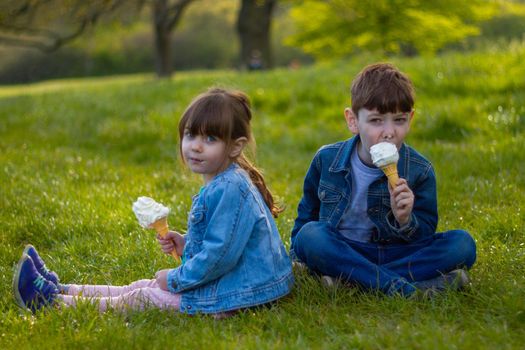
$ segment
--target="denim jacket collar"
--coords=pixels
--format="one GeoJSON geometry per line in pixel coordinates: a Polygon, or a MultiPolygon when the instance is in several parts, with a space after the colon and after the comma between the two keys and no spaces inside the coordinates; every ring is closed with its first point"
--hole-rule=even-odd
{"type": "Polygon", "coordinates": [[[213,182],[213,181],[225,176],[229,171],[236,169],[240,167],[237,163],[233,162],[228,166],[228,167],[221,172],[216,175],[215,176],[210,182],[210,183],[213,182]]]}
{"type": "MultiPolygon", "coordinates": [[[[329,172],[338,172],[342,171],[351,172],[351,164],[350,160],[352,152],[357,145],[360,140],[359,134],[347,140],[339,150],[329,168],[329,172]]],[[[408,171],[408,161],[409,157],[408,150],[404,143],[403,143],[399,151],[398,172],[400,177],[405,178],[408,171]]]]}

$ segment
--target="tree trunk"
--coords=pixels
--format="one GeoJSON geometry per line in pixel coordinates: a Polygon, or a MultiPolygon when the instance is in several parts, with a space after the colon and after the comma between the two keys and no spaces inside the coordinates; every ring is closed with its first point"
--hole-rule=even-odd
{"type": "Polygon", "coordinates": [[[250,70],[261,69],[268,69],[273,67],[273,62],[271,49],[270,30],[272,13],[277,0],[241,0],[242,2],[237,21],[237,29],[240,41],[240,57],[242,67],[250,70]]]}
{"type": "Polygon", "coordinates": [[[155,50],[155,54],[156,72],[158,77],[170,77],[173,71],[171,41],[171,29],[169,25],[168,7],[167,0],[154,0],[153,5],[153,18],[155,50]]]}

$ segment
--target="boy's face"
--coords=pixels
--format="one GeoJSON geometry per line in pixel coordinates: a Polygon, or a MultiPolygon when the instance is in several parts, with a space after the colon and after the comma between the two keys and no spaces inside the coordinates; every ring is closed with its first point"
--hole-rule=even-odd
{"type": "Polygon", "coordinates": [[[370,147],[381,142],[389,142],[395,144],[398,150],[399,150],[410,129],[410,124],[413,117],[413,111],[409,112],[405,112],[381,114],[375,110],[370,110],[363,108],[359,109],[357,117],[349,107],[345,111],[345,119],[350,130],[353,134],[360,135],[361,144],[358,149],[358,153],[362,161],[369,165],[373,165],[370,154],[370,147]]]}

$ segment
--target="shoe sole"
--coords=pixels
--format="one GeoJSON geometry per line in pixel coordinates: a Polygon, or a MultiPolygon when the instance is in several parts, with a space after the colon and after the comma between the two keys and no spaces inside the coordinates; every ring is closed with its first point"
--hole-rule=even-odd
{"type": "Polygon", "coordinates": [[[460,290],[464,288],[470,283],[470,279],[467,273],[464,269],[457,269],[452,271],[449,273],[453,273],[456,275],[451,285],[456,287],[455,288],[455,289],[460,290]]]}
{"type": "Polygon", "coordinates": [[[25,254],[23,254],[16,266],[12,284],[13,292],[15,299],[17,304],[21,309],[28,310],[28,309],[19,291],[19,282],[21,270],[22,266],[27,259],[30,259],[29,255],[25,254]]]}
{"type": "Polygon", "coordinates": [[[336,282],[336,281],[333,277],[325,275],[321,277],[321,282],[325,287],[329,287],[330,288],[335,286],[336,282]]]}
{"type": "Polygon", "coordinates": [[[24,249],[22,253],[22,257],[25,253],[25,255],[29,255],[28,252],[31,248],[33,248],[35,247],[30,244],[27,244],[24,249]]]}

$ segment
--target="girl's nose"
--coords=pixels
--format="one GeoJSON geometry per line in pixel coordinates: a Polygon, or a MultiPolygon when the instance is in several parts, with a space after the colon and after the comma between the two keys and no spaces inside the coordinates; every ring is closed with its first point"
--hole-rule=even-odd
{"type": "Polygon", "coordinates": [[[191,147],[192,151],[199,152],[202,150],[202,142],[200,140],[196,139],[191,143],[191,147]]]}

